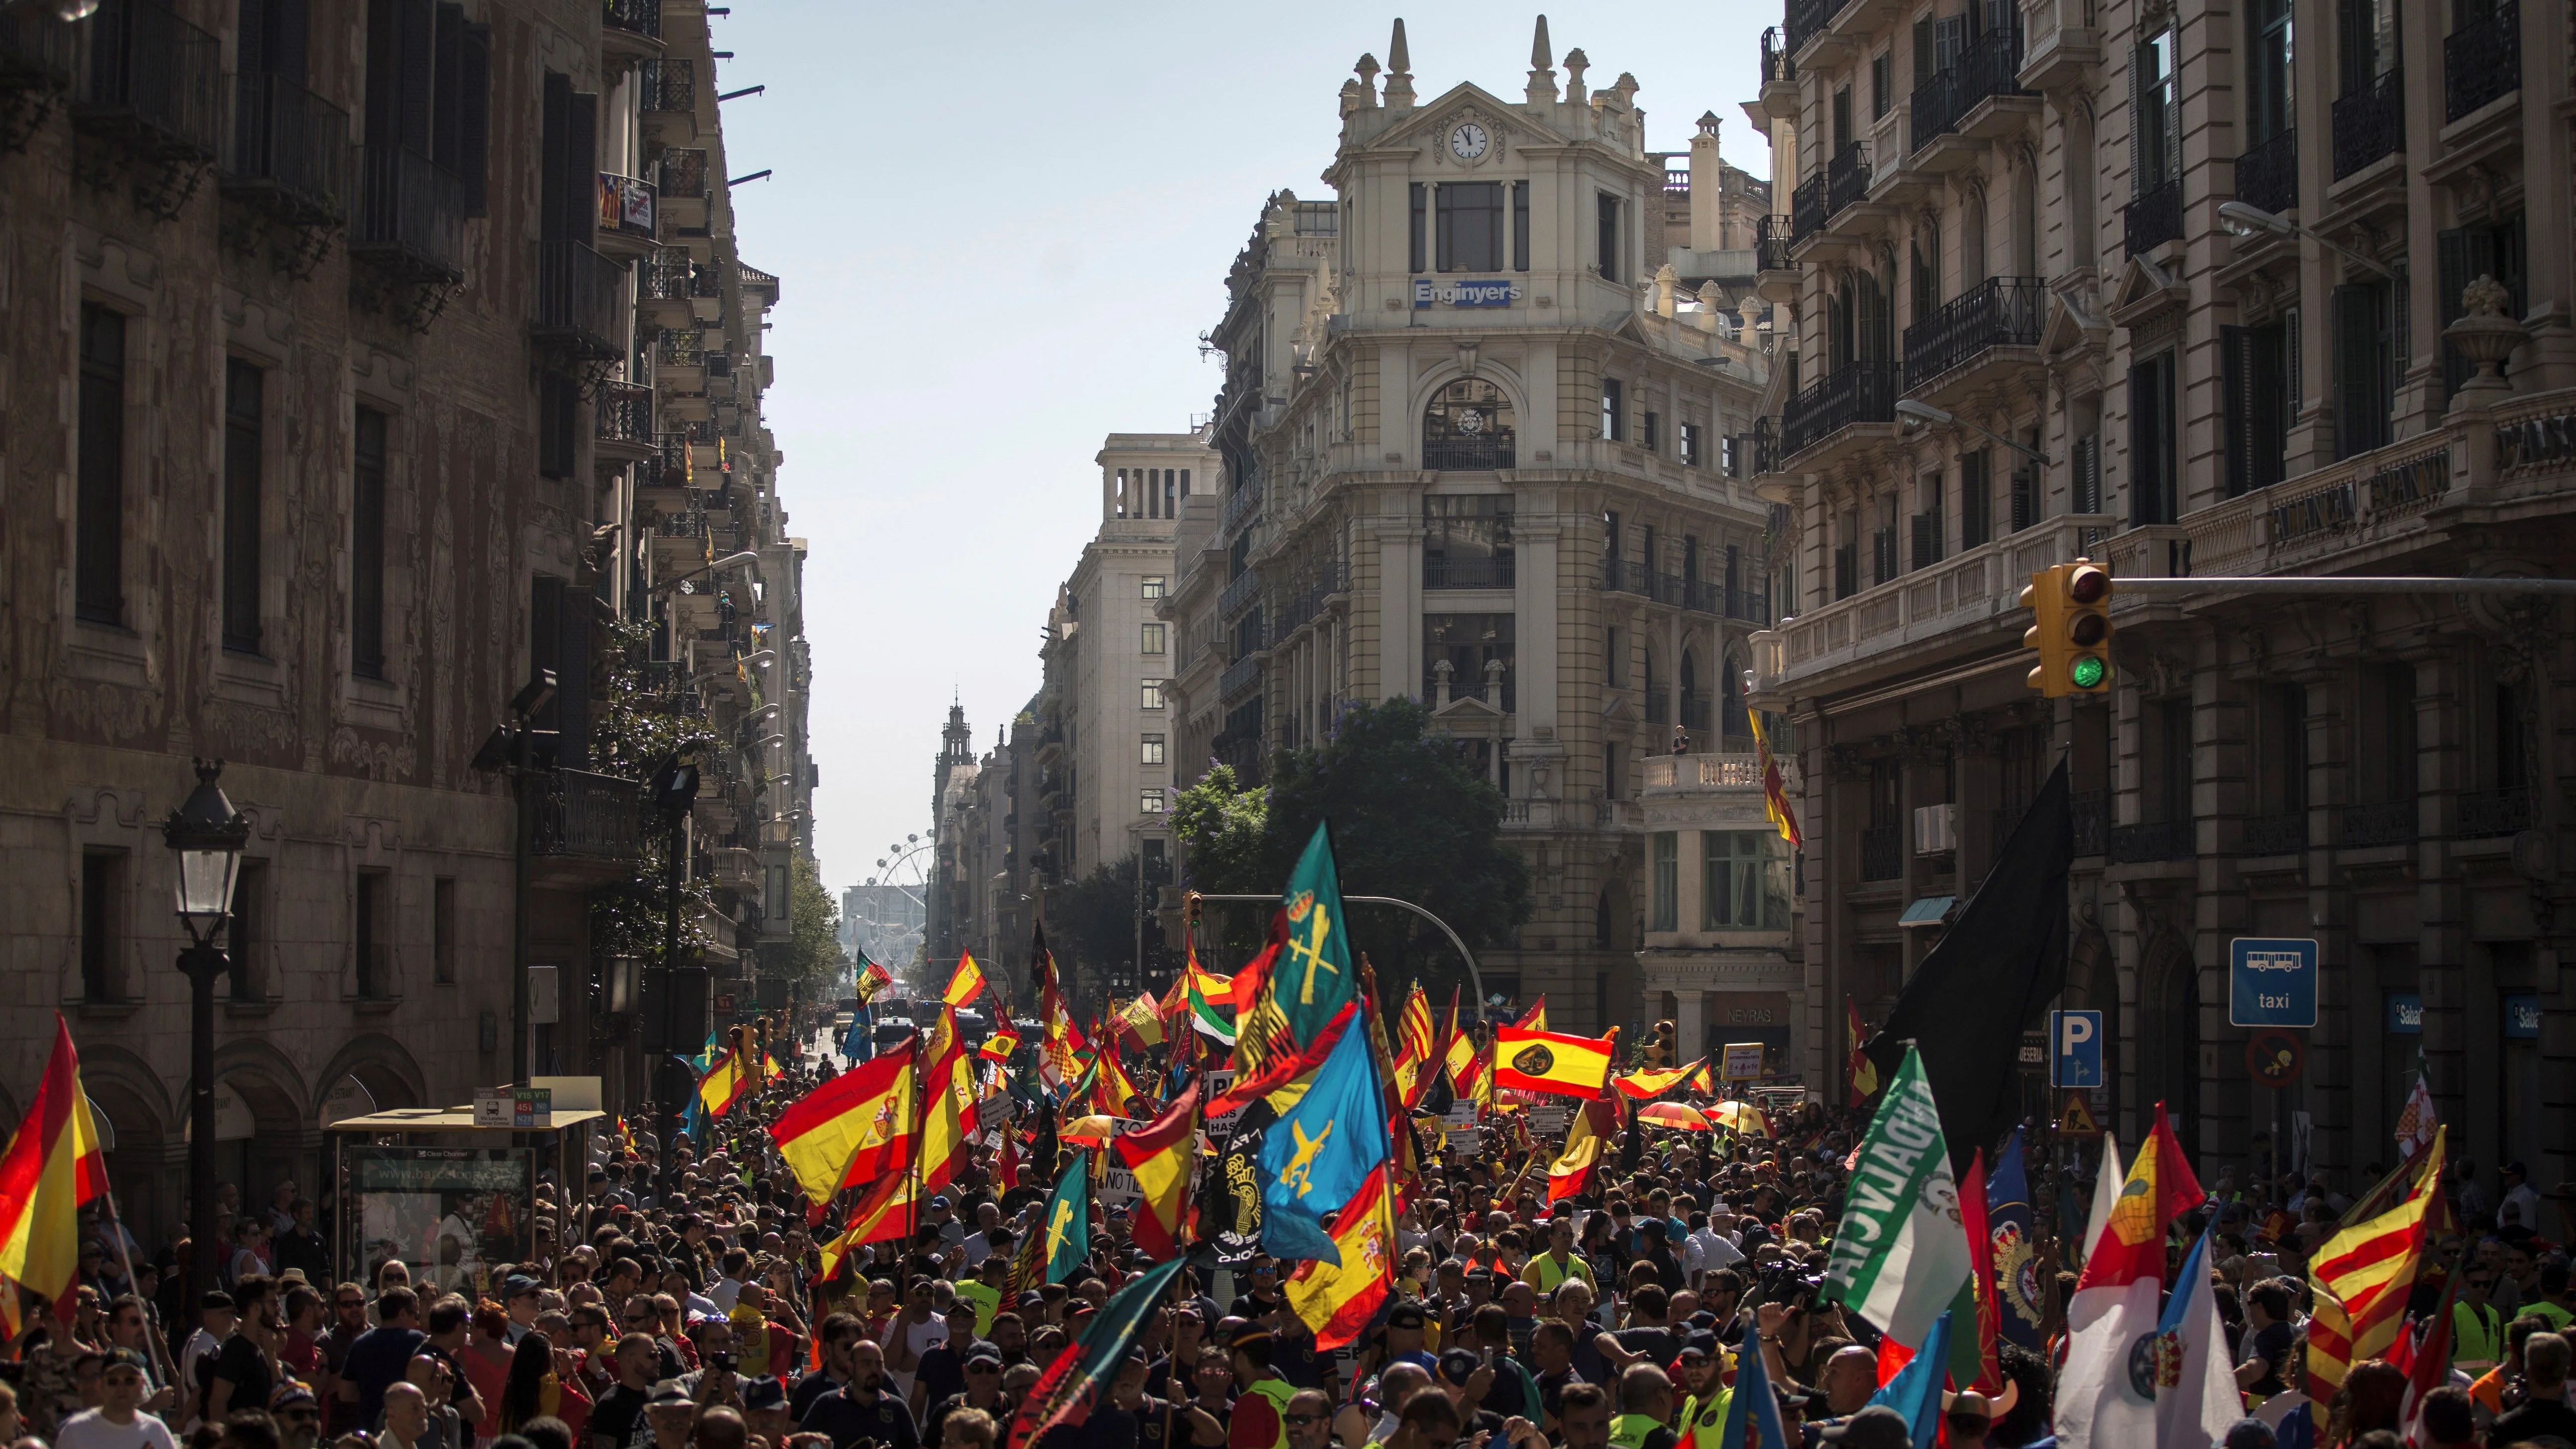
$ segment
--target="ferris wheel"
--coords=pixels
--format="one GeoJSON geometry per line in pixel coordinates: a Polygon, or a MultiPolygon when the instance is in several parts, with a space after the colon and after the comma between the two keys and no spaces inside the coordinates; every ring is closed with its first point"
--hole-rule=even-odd
{"type": "Polygon", "coordinates": [[[898,974],[911,966],[922,944],[926,925],[927,877],[933,844],[915,833],[886,847],[886,854],[874,861],[875,871],[846,899],[844,929],[851,945],[898,974]]]}

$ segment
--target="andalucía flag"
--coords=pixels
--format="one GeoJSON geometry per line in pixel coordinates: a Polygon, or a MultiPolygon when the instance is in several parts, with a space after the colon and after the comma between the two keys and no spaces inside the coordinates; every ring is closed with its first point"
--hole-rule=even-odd
{"type": "Polygon", "coordinates": [[[1599,1097],[1607,1086],[1612,1067],[1616,1032],[1605,1039],[1566,1035],[1514,1026],[1496,1030],[1493,1081],[1501,1089],[1589,1098],[1599,1097]]]}
{"type": "MultiPolygon", "coordinates": [[[[108,1191],[100,1136],[80,1083],[77,1056],[65,1021],[57,1012],[57,1037],[28,1113],[0,1153],[0,1277],[47,1297],[67,1324],[77,1304],[73,1289],[78,1257],[78,1208],[108,1191]]],[[[10,1292],[11,1318],[14,1322],[15,1294],[10,1292]]]]}
{"type": "Polygon", "coordinates": [[[964,1007],[970,1005],[985,989],[986,984],[982,971],[969,952],[962,954],[943,993],[942,1000],[949,1007],[964,1007]]]}
{"type": "Polygon", "coordinates": [[[1306,1261],[1285,1285],[1290,1307],[1315,1335],[1318,1350],[1334,1350],[1358,1338],[1389,1293],[1395,1259],[1395,1233],[1388,1187],[1389,1164],[1381,1163],[1369,1173],[1337,1217],[1331,1237],[1340,1256],[1339,1265],[1319,1259],[1306,1261]]]}
{"type": "Polygon", "coordinates": [[[1187,1208],[1199,1107],[1198,1085],[1195,1079],[1160,1116],[1139,1128],[1119,1133],[1112,1141],[1112,1150],[1133,1175],[1142,1197],[1129,1221],[1134,1244],[1158,1261],[1176,1258],[1181,1253],[1181,1234],[1187,1208]]]}
{"type": "Polygon", "coordinates": [[[1920,1348],[1940,1315],[1951,1307],[1971,1278],[1972,1259],[1938,1110],[1917,1052],[1910,1046],[1858,1152],[1820,1297],[1853,1309],[1905,1349],[1920,1348]]]}
{"type": "Polygon", "coordinates": [[[1207,970],[1199,964],[1194,942],[1190,945],[1184,977],[1187,1007],[1193,1029],[1231,1047],[1236,1039],[1236,1008],[1232,998],[1233,985],[1231,977],[1207,970]]]}
{"type": "Polygon", "coordinates": [[[715,1059],[697,1084],[698,1102],[710,1117],[721,1117],[742,1097],[757,1087],[759,1076],[758,1064],[743,1063],[736,1052],[728,1050],[715,1059]]]}
{"type": "Polygon", "coordinates": [[[1084,1266],[1090,1247],[1088,1173],[1084,1154],[1075,1153],[1054,1189],[1046,1208],[1043,1232],[1045,1247],[1045,1282],[1061,1284],[1084,1266]]]}

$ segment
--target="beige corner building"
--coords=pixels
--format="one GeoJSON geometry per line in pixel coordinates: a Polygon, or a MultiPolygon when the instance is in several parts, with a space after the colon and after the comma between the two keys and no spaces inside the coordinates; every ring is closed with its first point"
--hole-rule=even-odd
{"type": "Polygon", "coordinates": [[[2033,570],[2088,554],[2122,577],[2569,574],[2576,561],[2576,255],[2571,255],[2570,16],[2564,5],[2039,0],[2029,5],[1794,0],[1765,49],[1757,101],[1787,205],[1768,225],[1760,289],[1787,307],[1755,458],[1764,495],[1788,505],[1779,623],[1756,638],[1757,703],[1789,715],[1803,762],[1810,1083],[1838,1090],[1843,1002],[1883,1015],[2059,758],[2072,767],[2077,851],[2065,1006],[2105,1012],[2110,1123],[2132,1142],[2162,1101],[2210,1178],[2304,1155],[2347,1189],[2382,1162],[2420,1051],[2439,1110],[2484,1178],[2516,1158],[2541,1182],[2576,1176],[2576,1026],[2563,994],[2572,655],[2566,609],[2458,594],[2116,596],[2113,686],[2104,696],[2045,702],[2026,686],[2017,593],[2033,570]],[[2322,1008],[2299,1080],[2280,1093],[2248,1085],[2245,1028],[2230,1023],[2231,941],[2313,938],[2322,956],[2322,1008]]]}

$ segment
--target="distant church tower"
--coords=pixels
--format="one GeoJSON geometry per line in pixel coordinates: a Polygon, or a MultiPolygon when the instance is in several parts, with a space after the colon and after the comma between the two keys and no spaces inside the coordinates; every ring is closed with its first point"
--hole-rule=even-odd
{"type": "Polygon", "coordinates": [[[935,822],[944,796],[945,788],[954,767],[972,762],[971,731],[965,720],[961,702],[953,702],[942,735],[942,748],[936,763],[932,814],[935,822]]]}

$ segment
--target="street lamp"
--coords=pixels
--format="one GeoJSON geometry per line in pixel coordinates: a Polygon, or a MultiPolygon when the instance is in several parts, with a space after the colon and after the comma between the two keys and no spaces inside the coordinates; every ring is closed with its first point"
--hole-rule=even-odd
{"type": "Polygon", "coordinates": [[[2220,203],[2216,211],[2222,226],[2234,238],[2247,239],[2262,235],[2284,238],[2309,238],[2365,270],[2385,279],[2394,280],[2394,272],[2379,261],[2354,251],[2313,230],[2238,200],[2220,203]]]}
{"type": "Polygon", "coordinates": [[[701,568],[654,582],[647,592],[659,593],[674,587],[682,587],[684,592],[694,592],[693,587],[686,587],[694,580],[701,576],[740,567],[757,567],[761,558],[756,552],[742,551],[717,559],[701,568]]]}
{"type": "Polygon", "coordinates": [[[227,952],[219,942],[229,920],[240,860],[251,827],[217,785],[223,761],[196,759],[197,786],[164,823],[165,842],[178,859],[174,906],[190,942],[177,963],[190,977],[192,991],[189,1173],[191,1254],[188,1285],[191,1303],[215,1286],[215,1168],[214,1021],[216,982],[229,966],[227,952]]]}
{"type": "Polygon", "coordinates": [[[2050,460],[2042,453],[1972,422],[1966,421],[1947,411],[1913,399],[1901,399],[1894,404],[1894,413],[1904,427],[1910,429],[1919,425],[1948,426],[1962,426],[2006,447],[2023,454],[2047,467],[2050,460]]]}

